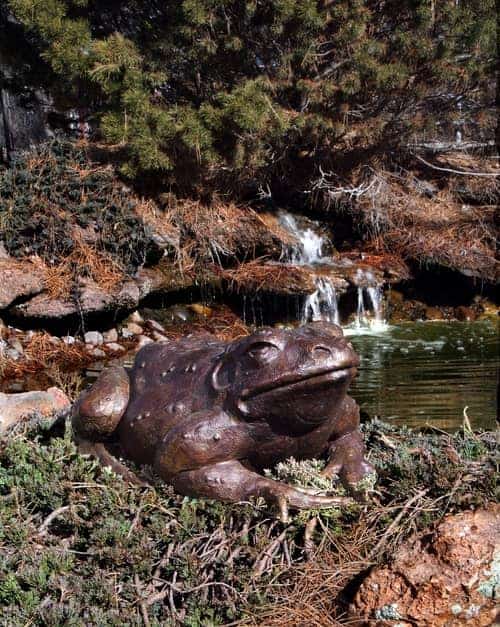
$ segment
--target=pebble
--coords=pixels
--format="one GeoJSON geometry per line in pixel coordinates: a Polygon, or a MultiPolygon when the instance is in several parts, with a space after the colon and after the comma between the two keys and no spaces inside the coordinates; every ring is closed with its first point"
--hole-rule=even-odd
{"type": "Polygon", "coordinates": [[[84,339],[86,344],[97,345],[99,345],[103,343],[103,337],[101,333],[97,331],[90,331],[86,333],[85,332],[84,339]]]}
{"type": "Polygon", "coordinates": [[[133,337],[134,337],[134,333],[131,332],[127,327],[123,327],[121,330],[121,336],[125,339],[129,339],[133,337]]]}
{"type": "Polygon", "coordinates": [[[143,332],[143,328],[139,325],[133,322],[129,322],[126,328],[134,335],[141,335],[143,332]]]}
{"type": "Polygon", "coordinates": [[[93,348],[90,352],[93,356],[100,359],[106,357],[106,353],[102,350],[98,348],[93,348]]]}
{"type": "Polygon", "coordinates": [[[15,350],[20,355],[24,353],[24,350],[22,345],[18,338],[14,338],[9,342],[11,349],[15,350]]]}
{"type": "Polygon", "coordinates": [[[117,330],[114,328],[107,331],[103,332],[103,336],[104,342],[108,343],[112,343],[117,342],[118,338],[118,334],[117,330]]]}
{"type": "Polygon", "coordinates": [[[163,325],[155,320],[149,319],[147,322],[147,324],[152,331],[155,331],[159,333],[164,333],[165,329],[164,329],[163,325]]]}
{"type": "Polygon", "coordinates": [[[138,338],[138,342],[136,348],[139,349],[149,344],[153,343],[153,340],[149,337],[144,335],[140,335],[138,338]]]}
{"type": "Polygon", "coordinates": [[[107,343],[106,345],[108,349],[114,352],[124,352],[126,349],[122,346],[120,344],[113,342],[109,342],[111,343],[107,343]]]}
{"type": "Polygon", "coordinates": [[[74,336],[68,335],[69,336],[64,336],[62,339],[63,343],[70,345],[75,344],[76,340],[74,336]]]}
{"type": "Polygon", "coordinates": [[[144,319],[138,311],[134,311],[128,318],[128,321],[133,323],[140,324],[144,323],[144,319]]]}

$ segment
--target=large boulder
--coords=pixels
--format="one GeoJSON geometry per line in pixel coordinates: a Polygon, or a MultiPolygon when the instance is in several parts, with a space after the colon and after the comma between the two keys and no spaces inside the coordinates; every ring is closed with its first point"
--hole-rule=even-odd
{"type": "Polygon", "coordinates": [[[53,387],[45,391],[34,391],[22,393],[10,394],[0,393],[0,435],[16,424],[24,420],[35,417],[40,418],[49,418],[54,417],[68,410],[71,404],[70,400],[64,392],[57,388],[53,387]]]}
{"type": "Polygon", "coordinates": [[[34,264],[28,261],[18,261],[4,256],[0,256],[0,309],[5,309],[18,299],[36,295],[43,291],[45,278],[43,272],[34,264]]]}
{"type": "Polygon", "coordinates": [[[494,624],[498,609],[498,600],[500,593],[500,505],[496,504],[484,509],[447,516],[431,536],[421,535],[398,551],[391,563],[374,569],[362,583],[350,608],[349,617],[357,625],[409,627],[415,625],[430,627],[465,625],[476,627],[494,624]]]}

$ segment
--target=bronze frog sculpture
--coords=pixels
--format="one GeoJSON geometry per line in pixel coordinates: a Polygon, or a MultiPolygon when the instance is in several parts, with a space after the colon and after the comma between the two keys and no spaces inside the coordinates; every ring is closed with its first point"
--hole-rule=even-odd
{"type": "Polygon", "coordinates": [[[84,451],[95,455],[118,472],[128,472],[105,448],[104,441],[117,435],[124,456],[139,464],[148,464],[179,493],[236,502],[259,496],[277,503],[285,519],[288,505],[294,508],[330,506],[345,499],[319,495],[264,477],[259,471],[291,456],[301,460],[327,453],[329,460],[323,474],[330,478],[337,473],[346,486],[354,486],[374,470],[365,460],[357,403],[345,393],[360,364],[358,357],[338,326],[324,322],[317,322],[291,330],[264,328],[230,343],[219,341],[210,336],[195,336],[147,345],[139,351],[131,371],[116,366],[105,370],[91,388],[82,394],[73,409],[73,426],[76,437],[84,451]]]}

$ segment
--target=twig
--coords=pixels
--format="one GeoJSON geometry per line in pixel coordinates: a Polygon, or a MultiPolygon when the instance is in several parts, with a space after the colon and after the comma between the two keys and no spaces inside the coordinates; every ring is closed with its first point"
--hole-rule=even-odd
{"type": "Polygon", "coordinates": [[[450,168],[445,168],[434,165],[428,162],[424,159],[413,153],[414,157],[429,167],[439,171],[447,172],[455,174],[471,176],[490,177],[496,177],[500,176],[500,172],[498,173],[473,172],[469,171],[463,171],[450,168]]]}
{"type": "Polygon", "coordinates": [[[140,580],[137,574],[134,574],[134,582],[136,589],[138,597],[138,601],[141,612],[143,619],[143,621],[146,627],[150,627],[150,622],[147,607],[146,601],[142,598],[141,589],[142,585],[140,580]]]}
{"type": "Polygon", "coordinates": [[[49,527],[53,520],[66,511],[71,509],[71,505],[67,505],[56,509],[50,514],[46,518],[40,526],[38,530],[38,535],[43,535],[47,532],[49,527]]]}
{"type": "Polygon", "coordinates": [[[416,494],[408,501],[406,503],[400,512],[389,526],[368,556],[368,559],[373,559],[382,546],[384,546],[392,532],[397,526],[405,514],[413,504],[415,502],[427,493],[429,489],[425,489],[420,491],[416,494]]]}

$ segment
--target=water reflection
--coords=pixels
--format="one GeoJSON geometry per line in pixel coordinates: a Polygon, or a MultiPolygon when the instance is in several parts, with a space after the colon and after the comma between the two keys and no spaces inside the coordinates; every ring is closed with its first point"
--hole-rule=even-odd
{"type": "Polygon", "coordinates": [[[498,339],[498,327],[491,321],[482,321],[473,323],[451,322],[421,322],[388,326],[385,331],[371,332],[367,328],[361,333],[356,329],[346,329],[348,334],[362,361],[358,377],[350,391],[367,414],[411,426],[430,424],[443,429],[455,429],[462,424],[464,407],[468,406],[467,412],[473,428],[494,428],[497,415],[498,378],[499,374],[498,339]]]}

